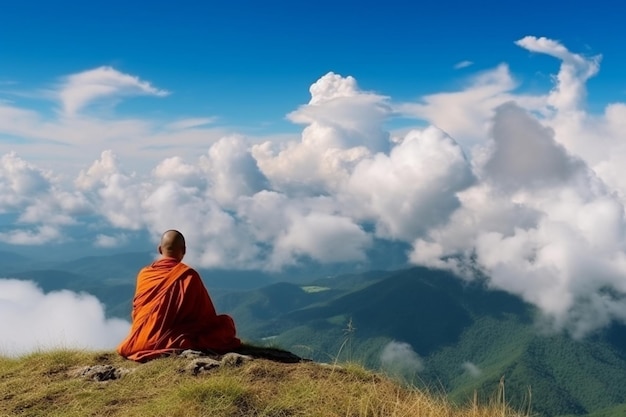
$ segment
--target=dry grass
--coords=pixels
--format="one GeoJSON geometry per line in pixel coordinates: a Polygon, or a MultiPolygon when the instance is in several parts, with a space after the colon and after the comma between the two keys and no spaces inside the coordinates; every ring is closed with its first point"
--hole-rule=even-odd
{"type": "Polygon", "coordinates": [[[508,409],[503,398],[503,390],[484,404],[474,401],[464,406],[453,405],[443,396],[406,388],[381,375],[368,371],[357,365],[327,366],[312,363],[286,364],[257,359],[235,368],[223,367],[195,376],[183,371],[190,360],[178,358],[159,359],[142,365],[127,361],[110,352],[55,351],[35,354],[17,359],[0,358],[0,416],[111,416],[140,417],[153,416],[184,417],[214,416],[315,417],[390,417],[399,416],[422,417],[515,417],[528,415],[508,409]],[[80,367],[103,364],[135,369],[131,373],[118,380],[99,382],[73,377],[71,373],[80,367]]]}

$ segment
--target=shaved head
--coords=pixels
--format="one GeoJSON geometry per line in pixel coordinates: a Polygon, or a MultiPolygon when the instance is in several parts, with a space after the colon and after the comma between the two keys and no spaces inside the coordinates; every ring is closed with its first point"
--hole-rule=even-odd
{"type": "Polygon", "coordinates": [[[184,236],[179,231],[175,230],[169,230],[164,232],[161,238],[160,244],[158,248],[159,249],[159,253],[163,255],[163,256],[176,258],[182,260],[186,252],[186,248],[184,236]]]}

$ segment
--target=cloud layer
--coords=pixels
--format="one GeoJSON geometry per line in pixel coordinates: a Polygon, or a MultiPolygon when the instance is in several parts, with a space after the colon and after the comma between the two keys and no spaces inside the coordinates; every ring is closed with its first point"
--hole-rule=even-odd
{"type": "Polygon", "coordinates": [[[469,77],[467,85],[458,91],[433,94],[414,102],[395,102],[389,97],[360,89],[355,78],[328,72],[310,87],[311,99],[286,116],[303,129],[299,137],[254,138],[211,128],[212,117],[184,119],[162,124],[149,120],[101,119],[83,114],[89,103],[134,94],[163,96],[167,93],[137,78],[105,67],[67,77],[56,91],[67,117],[51,121],[34,111],[0,101],[0,134],[23,138],[2,156],[0,171],[0,213],[16,214],[16,221],[0,232],[0,241],[12,244],[50,243],[65,238],[67,228],[84,225],[92,229],[94,246],[107,247],[123,244],[134,231],[147,231],[156,239],[164,229],[178,228],[188,237],[189,261],[199,266],[244,269],[260,268],[274,270],[309,260],[321,263],[362,262],[378,239],[411,244],[407,259],[416,264],[450,269],[466,279],[474,279],[472,272],[480,269],[488,278],[488,285],[511,292],[542,309],[548,328],[565,329],[581,337],[615,320],[626,322],[626,252],[624,206],[626,191],[625,103],[610,103],[600,115],[585,111],[586,82],[598,73],[601,57],[575,54],[556,41],[528,36],[511,45],[558,59],[561,64],[552,89],[542,94],[526,94],[506,63],[469,77]],[[45,147],[66,146],[69,154],[85,145],[89,159],[71,174],[58,172],[19,154],[35,141],[45,147]],[[394,132],[384,126],[396,115],[427,121],[427,125],[394,132]],[[90,145],[71,131],[79,127],[95,132],[90,145]],[[136,163],[140,151],[150,152],[153,164],[136,163]]]}
{"type": "Polygon", "coordinates": [[[105,319],[103,305],[94,297],[87,294],[79,294],[64,290],[45,294],[33,282],[8,279],[0,279],[0,333],[1,337],[0,348],[0,355],[16,356],[35,351],[59,348],[96,349],[113,349],[126,335],[130,326],[128,322],[118,319],[105,319]]]}

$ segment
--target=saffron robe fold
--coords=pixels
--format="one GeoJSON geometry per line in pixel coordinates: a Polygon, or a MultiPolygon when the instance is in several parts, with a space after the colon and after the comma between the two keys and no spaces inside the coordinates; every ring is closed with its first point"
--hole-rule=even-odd
{"type": "Polygon", "coordinates": [[[133,301],[132,326],[129,335],[117,348],[118,354],[129,359],[142,362],[164,355],[187,349],[202,350],[210,350],[220,353],[235,349],[242,344],[236,336],[235,323],[229,315],[217,315],[211,299],[198,273],[187,265],[172,258],[163,258],[140,270],[138,275],[135,296],[133,301]]]}

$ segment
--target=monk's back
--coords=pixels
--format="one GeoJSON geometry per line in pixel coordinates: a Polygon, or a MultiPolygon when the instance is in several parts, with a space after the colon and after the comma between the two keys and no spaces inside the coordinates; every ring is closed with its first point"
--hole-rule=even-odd
{"type": "Polygon", "coordinates": [[[233,319],[226,315],[217,315],[208,293],[198,273],[193,269],[174,258],[165,257],[140,270],[138,275],[132,315],[133,321],[129,335],[118,347],[118,352],[124,357],[139,361],[143,361],[185,349],[208,350],[223,352],[239,347],[241,343],[237,337],[233,319]]]}

